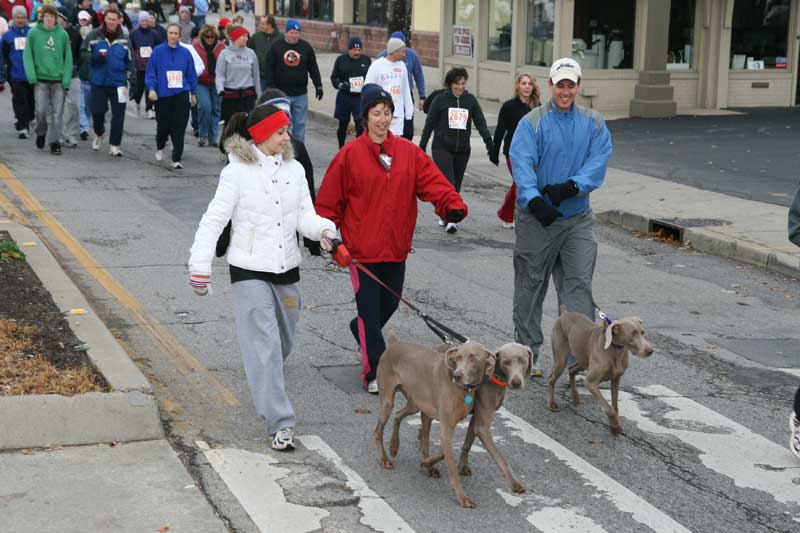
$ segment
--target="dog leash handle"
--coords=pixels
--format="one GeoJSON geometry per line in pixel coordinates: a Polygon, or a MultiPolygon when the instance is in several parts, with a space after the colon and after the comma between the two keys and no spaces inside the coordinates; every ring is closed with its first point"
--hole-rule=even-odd
{"type": "Polygon", "coordinates": [[[341,267],[346,267],[352,264],[352,258],[349,252],[340,239],[336,238],[331,240],[333,247],[331,251],[334,261],[341,267]]]}

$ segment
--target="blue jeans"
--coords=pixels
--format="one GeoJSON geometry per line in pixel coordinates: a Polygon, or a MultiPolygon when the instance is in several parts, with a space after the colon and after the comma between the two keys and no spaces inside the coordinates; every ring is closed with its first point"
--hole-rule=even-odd
{"type": "Polygon", "coordinates": [[[289,96],[291,108],[292,121],[291,134],[293,138],[301,142],[305,142],[304,136],[306,127],[308,104],[308,94],[298,96],[289,96]]]}
{"type": "Polygon", "coordinates": [[[81,97],[80,102],[80,132],[90,132],[91,108],[91,83],[88,81],[81,81],[80,84],[81,97]]]}
{"type": "Polygon", "coordinates": [[[209,142],[216,142],[218,137],[219,122],[221,115],[221,97],[216,93],[215,86],[198,84],[196,91],[198,102],[196,108],[198,111],[198,121],[200,138],[208,139],[209,142]]]}

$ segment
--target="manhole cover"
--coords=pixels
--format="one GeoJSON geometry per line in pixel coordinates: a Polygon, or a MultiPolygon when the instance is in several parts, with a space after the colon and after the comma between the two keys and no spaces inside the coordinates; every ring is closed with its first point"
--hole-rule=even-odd
{"type": "Polygon", "coordinates": [[[342,365],[340,366],[324,366],[318,368],[323,377],[347,394],[362,394],[364,390],[361,379],[361,375],[362,369],[361,365],[342,365]]]}
{"type": "Polygon", "coordinates": [[[800,368],[800,339],[751,339],[721,338],[719,339],[707,339],[708,342],[718,345],[730,351],[738,354],[750,360],[775,368],[800,368]]]}
{"type": "Polygon", "coordinates": [[[688,218],[673,218],[671,219],[663,219],[663,221],[683,228],[685,228],[715,226],[722,226],[729,225],[732,223],[726,220],[720,219],[688,218]]]}

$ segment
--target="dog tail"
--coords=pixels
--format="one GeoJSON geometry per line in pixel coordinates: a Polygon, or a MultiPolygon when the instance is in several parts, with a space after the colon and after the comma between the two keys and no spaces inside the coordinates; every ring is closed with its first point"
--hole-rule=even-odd
{"type": "Polygon", "coordinates": [[[563,315],[564,313],[568,311],[567,307],[565,304],[561,304],[559,308],[559,316],[563,315]]]}
{"type": "Polygon", "coordinates": [[[391,346],[393,344],[397,343],[398,341],[397,335],[394,329],[390,329],[387,336],[387,346],[391,346]]]}

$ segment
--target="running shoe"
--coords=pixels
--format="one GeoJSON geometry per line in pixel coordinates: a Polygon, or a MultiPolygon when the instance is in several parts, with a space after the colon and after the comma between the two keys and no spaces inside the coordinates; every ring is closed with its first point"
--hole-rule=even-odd
{"type": "Polygon", "coordinates": [[[272,437],[271,448],[278,451],[289,451],[295,448],[293,439],[294,429],[292,428],[285,428],[280,430],[272,437]]]}

